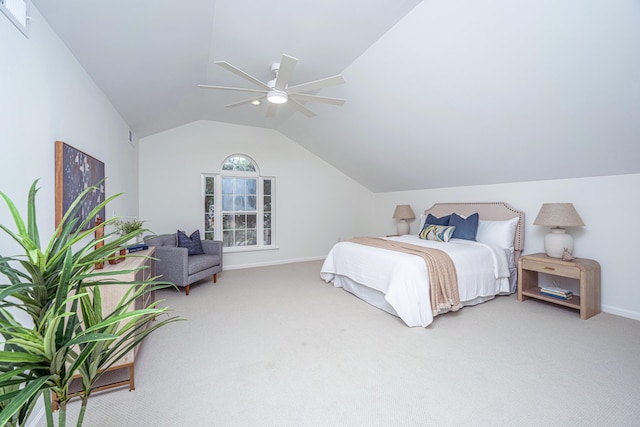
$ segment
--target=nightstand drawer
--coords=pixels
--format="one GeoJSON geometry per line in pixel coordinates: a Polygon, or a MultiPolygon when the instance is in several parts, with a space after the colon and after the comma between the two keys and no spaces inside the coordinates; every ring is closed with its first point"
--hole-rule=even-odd
{"type": "Polygon", "coordinates": [[[553,263],[526,258],[524,258],[522,264],[522,268],[526,270],[541,272],[575,279],[580,279],[581,275],[581,271],[578,267],[571,265],[565,265],[558,263],[553,263]]]}

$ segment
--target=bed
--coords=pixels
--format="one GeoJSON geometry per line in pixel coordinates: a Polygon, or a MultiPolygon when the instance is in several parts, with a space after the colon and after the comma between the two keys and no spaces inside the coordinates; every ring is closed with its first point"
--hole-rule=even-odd
{"type": "MultiPolygon", "coordinates": [[[[447,203],[435,204],[421,215],[417,234],[401,236],[389,236],[382,238],[396,245],[417,246],[439,249],[449,255],[455,267],[460,306],[476,305],[491,300],[496,296],[514,293],[517,287],[517,261],[523,249],[524,239],[524,213],[502,202],[486,203],[447,203]],[[471,222],[474,217],[477,225],[476,241],[464,235],[451,235],[449,241],[440,241],[432,235],[419,237],[425,222],[452,221],[446,217],[455,213],[458,221],[471,222]]],[[[347,291],[370,304],[400,318],[410,327],[425,327],[432,323],[435,316],[443,311],[434,312],[431,306],[430,279],[425,262],[420,256],[347,241],[334,244],[323,264],[320,275],[323,280],[347,291]]],[[[437,227],[438,231],[453,232],[444,222],[442,227],[437,227]]],[[[465,224],[458,222],[458,230],[464,232],[465,224]]],[[[433,231],[436,227],[427,227],[433,231]]]]}

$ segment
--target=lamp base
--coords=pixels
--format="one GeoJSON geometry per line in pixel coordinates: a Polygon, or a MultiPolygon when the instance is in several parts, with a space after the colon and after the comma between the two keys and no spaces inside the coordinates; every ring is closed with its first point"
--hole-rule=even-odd
{"type": "Polygon", "coordinates": [[[566,233],[566,230],[562,228],[552,228],[550,232],[545,237],[545,241],[544,245],[546,254],[550,257],[557,258],[562,258],[565,248],[571,253],[573,252],[573,239],[571,235],[566,233]]]}
{"type": "Polygon", "coordinates": [[[405,219],[402,219],[398,222],[397,227],[397,234],[400,235],[405,235],[409,233],[409,225],[406,221],[405,219]]]}

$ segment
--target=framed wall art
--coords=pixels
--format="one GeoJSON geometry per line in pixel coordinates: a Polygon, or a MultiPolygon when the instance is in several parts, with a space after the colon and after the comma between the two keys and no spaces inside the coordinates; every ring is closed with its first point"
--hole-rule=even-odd
{"type": "MultiPolygon", "coordinates": [[[[75,216],[79,218],[85,218],[97,205],[105,200],[105,167],[104,163],[93,157],[61,141],[55,141],[55,183],[56,187],[55,196],[55,223],[57,227],[62,219],[62,217],[82,191],[91,186],[97,186],[98,190],[94,191],[85,200],[83,204],[76,209],[75,216]]],[[[105,216],[105,208],[103,206],[98,215],[104,222],[105,216]]],[[[84,229],[92,228],[95,224],[95,216],[84,229]]]]}

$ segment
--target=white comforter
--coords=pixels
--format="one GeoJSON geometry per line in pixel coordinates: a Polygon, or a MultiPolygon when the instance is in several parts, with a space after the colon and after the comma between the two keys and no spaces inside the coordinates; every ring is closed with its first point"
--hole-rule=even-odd
{"type": "MultiPolygon", "coordinates": [[[[347,242],[339,242],[332,248],[321,269],[321,278],[327,282],[334,282],[335,286],[340,287],[340,280],[333,280],[338,276],[344,276],[359,284],[379,291],[400,318],[409,326],[427,326],[434,320],[430,302],[429,279],[424,260],[418,256],[347,242]]],[[[455,239],[445,243],[419,239],[416,234],[387,238],[412,244],[440,249],[449,255],[455,264],[458,281],[460,300],[463,305],[476,304],[501,293],[509,293],[509,271],[507,258],[504,250],[477,242],[455,239]]]]}

